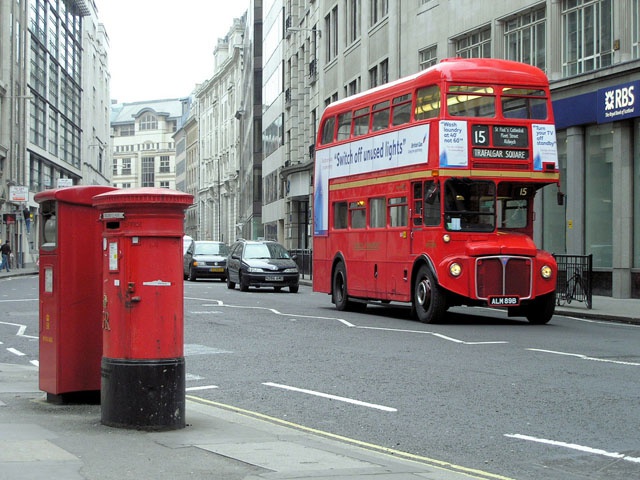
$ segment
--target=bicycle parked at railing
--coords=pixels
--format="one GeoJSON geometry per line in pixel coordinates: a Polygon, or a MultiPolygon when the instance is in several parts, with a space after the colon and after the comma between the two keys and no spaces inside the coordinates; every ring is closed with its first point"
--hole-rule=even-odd
{"type": "Polygon", "coordinates": [[[588,290],[586,282],[580,273],[576,271],[568,280],[563,291],[557,292],[556,298],[558,306],[562,306],[566,304],[570,304],[572,300],[584,301],[590,309],[590,300],[588,294],[588,290]]]}

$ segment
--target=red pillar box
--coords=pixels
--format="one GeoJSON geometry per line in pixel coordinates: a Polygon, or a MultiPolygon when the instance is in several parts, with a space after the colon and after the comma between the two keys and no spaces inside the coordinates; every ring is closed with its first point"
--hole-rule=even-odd
{"type": "Polygon", "coordinates": [[[99,221],[99,213],[92,205],[92,199],[96,195],[116,190],[106,186],[77,186],[44,191],[36,194],[34,200],[40,204],[39,291],[39,388],[46,392],[48,401],[56,403],[77,402],[98,402],[101,382],[100,367],[102,352],[102,331],[101,327],[102,301],[102,225],[99,221]]]}
{"type": "Polygon", "coordinates": [[[184,232],[184,212],[193,202],[193,196],[175,191],[157,188],[122,189],[96,196],[93,204],[101,213],[103,228],[102,254],[103,260],[103,310],[102,314],[103,344],[101,395],[101,419],[103,424],[116,427],[152,430],[164,430],[185,428],[184,303],[184,289],[182,265],[182,240],[184,232]]]}

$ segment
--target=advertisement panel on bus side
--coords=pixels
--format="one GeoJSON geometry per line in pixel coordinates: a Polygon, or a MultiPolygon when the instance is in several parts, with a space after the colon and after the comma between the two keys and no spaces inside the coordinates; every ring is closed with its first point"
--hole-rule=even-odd
{"type": "Polygon", "coordinates": [[[430,129],[428,124],[424,124],[405,129],[362,139],[323,149],[316,149],[314,185],[314,235],[325,235],[328,229],[328,202],[329,180],[352,175],[380,171],[423,163],[426,165],[428,161],[429,137],[430,129]]]}

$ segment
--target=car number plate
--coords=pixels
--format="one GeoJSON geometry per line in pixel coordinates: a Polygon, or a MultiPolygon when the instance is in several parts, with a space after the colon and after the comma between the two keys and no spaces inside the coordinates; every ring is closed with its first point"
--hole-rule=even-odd
{"type": "Polygon", "coordinates": [[[265,280],[268,281],[283,281],[283,277],[281,276],[265,276],[265,280]]]}
{"type": "Polygon", "coordinates": [[[224,268],[220,267],[214,267],[210,269],[210,272],[215,273],[220,273],[224,271],[224,268]]]}
{"type": "Polygon", "coordinates": [[[516,296],[493,296],[488,298],[488,305],[491,307],[519,306],[520,302],[520,297],[516,296]]]}

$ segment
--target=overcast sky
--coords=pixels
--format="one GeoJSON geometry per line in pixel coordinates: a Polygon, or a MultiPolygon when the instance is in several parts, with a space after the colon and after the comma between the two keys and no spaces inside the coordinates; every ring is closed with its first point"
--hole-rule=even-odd
{"type": "Polygon", "coordinates": [[[189,95],[197,84],[211,77],[213,73],[213,51],[218,39],[224,37],[232,26],[233,19],[241,16],[249,6],[249,0],[181,0],[177,2],[168,0],[96,0],[100,22],[105,25],[110,45],[108,58],[111,77],[111,99],[120,102],[131,102],[184,97],[189,95]]]}

